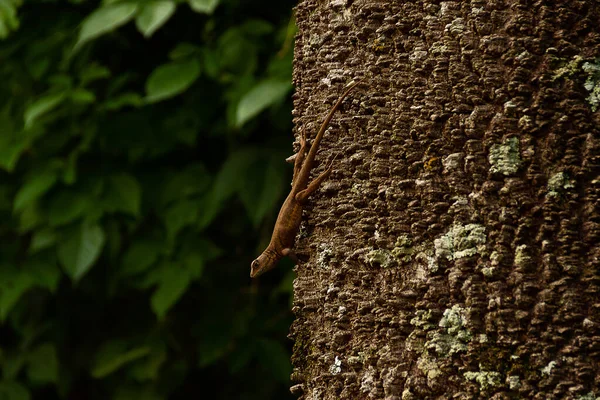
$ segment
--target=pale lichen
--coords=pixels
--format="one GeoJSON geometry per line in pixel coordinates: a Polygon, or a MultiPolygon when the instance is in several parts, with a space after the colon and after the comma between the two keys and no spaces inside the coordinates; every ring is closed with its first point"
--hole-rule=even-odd
{"type": "Polygon", "coordinates": [[[466,257],[472,256],[483,251],[486,242],[485,227],[477,224],[469,224],[465,226],[455,223],[447,233],[440,238],[434,240],[435,254],[437,258],[445,258],[450,261],[466,257]]]}
{"type": "Polygon", "coordinates": [[[410,261],[414,252],[414,248],[412,246],[412,240],[406,235],[400,235],[397,239],[394,247],[391,252],[394,257],[401,261],[406,262],[410,261]]]}
{"type": "Polygon", "coordinates": [[[342,367],[341,369],[342,361],[337,357],[339,356],[336,356],[334,362],[330,367],[330,373],[334,375],[341,373],[342,367]]]}
{"type": "Polygon", "coordinates": [[[446,357],[464,351],[468,350],[468,343],[472,340],[472,335],[466,327],[466,310],[458,305],[454,305],[451,309],[446,309],[438,325],[439,327],[444,328],[445,332],[434,332],[430,339],[426,344],[426,348],[433,350],[439,355],[446,357]]]}
{"type": "Polygon", "coordinates": [[[367,261],[371,266],[379,266],[383,268],[387,268],[391,266],[394,260],[392,254],[389,250],[381,249],[373,249],[366,255],[367,261]]]}
{"type": "Polygon", "coordinates": [[[587,74],[587,78],[584,84],[585,89],[590,93],[586,99],[590,105],[593,112],[597,111],[597,110],[600,105],[600,59],[596,59],[594,63],[590,62],[585,62],[582,66],[583,71],[587,74]]]}
{"type": "Polygon", "coordinates": [[[541,369],[541,371],[542,375],[546,375],[547,376],[551,375],[552,371],[556,366],[557,363],[554,361],[550,361],[548,365],[545,367],[541,369]]]}
{"type": "Polygon", "coordinates": [[[493,371],[485,371],[481,371],[473,372],[469,371],[464,373],[463,375],[467,380],[474,381],[478,383],[482,391],[486,391],[501,384],[501,379],[502,375],[500,373],[493,371]]]}
{"type": "Polygon", "coordinates": [[[510,175],[516,173],[521,165],[522,162],[520,157],[519,146],[519,141],[517,137],[512,137],[505,140],[500,144],[495,144],[491,146],[488,158],[488,160],[491,166],[490,171],[493,173],[501,173],[505,175],[510,175]]]}
{"type": "Polygon", "coordinates": [[[569,178],[569,176],[564,172],[560,172],[555,174],[551,177],[548,180],[547,186],[548,190],[547,196],[554,197],[558,197],[563,191],[576,187],[569,178]]]}

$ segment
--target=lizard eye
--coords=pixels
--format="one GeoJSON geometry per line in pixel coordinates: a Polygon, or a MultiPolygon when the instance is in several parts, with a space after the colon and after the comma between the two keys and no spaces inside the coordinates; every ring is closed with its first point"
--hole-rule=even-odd
{"type": "Polygon", "coordinates": [[[253,277],[256,271],[260,268],[260,264],[258,260],[254,260],[251,264],[251,277],[253,277]]]}

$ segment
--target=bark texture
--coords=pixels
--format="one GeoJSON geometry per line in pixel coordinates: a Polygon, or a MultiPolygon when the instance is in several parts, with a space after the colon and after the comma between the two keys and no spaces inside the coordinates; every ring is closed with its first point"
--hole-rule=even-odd
{"type": "Polygon", "coordinates": [[[298,33],[295,58],[295,122],[312,135],[347,81],[360,77],[367,84],[348,98],[323,140],[318,173],[331,155],[339,153],[332,175],[308,205],[298,247],[305,260],[297,268],[294,309],[297,318],[290,332],[295,342],[292,392],[304,399],[595,399],[600,393],[600,141],[598,108],[600,91],[600,4],[596,1],[521,1],[513,0],[431,1],[304,0],[297,6],[298,33]]]}

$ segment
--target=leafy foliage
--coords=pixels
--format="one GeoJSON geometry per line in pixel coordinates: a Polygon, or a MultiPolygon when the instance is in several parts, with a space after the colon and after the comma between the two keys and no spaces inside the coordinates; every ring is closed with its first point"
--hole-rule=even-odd
{"type": "Polygon", "coordinates": [[[249,264],[269,238],[276,211],[289,181],[290,170],[282,161],[290,150],[290,91],[293,27],[290,2],[227,0],[171,0],[85,2],[81,0],[34,2],[0,0],[0,98],[0,169],[0,399],[159,399],[193,397],[263,399],[286,399],[290,372],[288,344],[290,273],[284,266],[259,283],[248,280],[249,264]]]}

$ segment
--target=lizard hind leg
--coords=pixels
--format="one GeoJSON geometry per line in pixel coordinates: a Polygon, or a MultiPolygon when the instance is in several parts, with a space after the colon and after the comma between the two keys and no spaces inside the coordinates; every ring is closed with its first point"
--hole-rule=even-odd
{"type": "Polygon", "coordinates": [[[301,204],[305,204],[309,196],[316,191],[323,181],[328,178],[332,170],[334,161],[336,160],[339,154],[338,152],[330,162],[325,171],[311,182],[306,189],[301,191],[296,194],[295,199],[301,204]]]}

